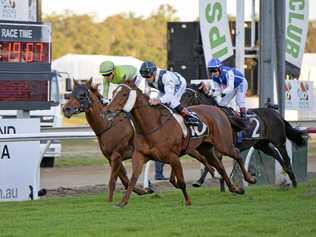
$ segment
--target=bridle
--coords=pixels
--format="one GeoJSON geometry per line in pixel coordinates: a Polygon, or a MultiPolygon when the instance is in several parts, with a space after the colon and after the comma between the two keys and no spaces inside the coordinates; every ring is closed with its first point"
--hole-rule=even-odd
{"type": "MultiPolygon", "coordinates": [[[[79,103],[79,107],[77,110],[77,112],[87,112],[90,107],[91,107],[92,103],[91,99],[90,98],[90,91],[87,87],[82,85],[78,85],[72,92],[72,97],[74,97],[79,103]]],[[[120,121],[114,124],[113,125],[113,120],[111,120],[107,119],[105,115],[101,115],[110,122],[109,126],[105,127],[105,128],[98,132],[95,132],[96,136],[99,136],[105,133],[113,127],[118,125],[122,120],[118,120],[120,121]]],[[[100,100],[99,103],[101,103],[100,100]]]]}
{"type": "Polygon", "coordinates": [[[87,112],[90,107],[92,103],[89,94],[90,96],[90,92],[88,88],[82,85],[77,85],[73,91],[72,90],[71,96],[75,98],[79,103],[78,113],[79,112],[87,112]]]}

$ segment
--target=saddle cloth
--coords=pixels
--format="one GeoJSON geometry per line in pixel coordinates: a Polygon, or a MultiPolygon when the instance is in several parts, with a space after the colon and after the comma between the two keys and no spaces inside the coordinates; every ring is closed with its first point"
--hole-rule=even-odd
{"type": "Polygon", "coordinates": [[[265,129],[264,121],[254,112],[250,112],[250,110],[248,114],[247,112],[247,118],[249,119],[249,123],[247,124],[247,128],[245,132],[245,137],[243,138],[244,140],[251,139],[251,140],[256,139],[260,139],[264,137],[264,133],[265,129]]]}
{"type": "Polygon", "coordinates": [[[203,122],[201,120],[197,114],[195,112],[195,116],[198,118],[199,124],[197,125],[193,125],[187,126],[184,121],[184,118],[180,115],[172,110],[171,108],[167,106],[162,104],[162,106],[166,108],[173,116],[179,124],[182,130],[183,136],[185,138],[187,138],[189,134],[190,139],[191,138],[199,138],[208,135],[208,126],[203,122]]]}
{"type": "Polygon", "coordinates": [[[185,138],[189,135],[190,138],[199,138],[208,135],[208,127],[205,123],[201,121],[199,117],[196,115],[199,119],[199,123],[198,125],[194,125],[186,126],[186,125],[182,116],[176,113],[172,112],[173,115],[177,121],[180,125],[181,126],[184,137],[185,138]]]}

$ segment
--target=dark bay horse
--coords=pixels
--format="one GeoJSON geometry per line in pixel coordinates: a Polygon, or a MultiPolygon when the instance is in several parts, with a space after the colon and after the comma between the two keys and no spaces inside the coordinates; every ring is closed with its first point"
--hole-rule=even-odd
{"type": "MultiPolygon", "coordinates": [[[[304,136],[308,136],[304,132],[293,128],[287,121],[283,119],[281,115],[272,108],[259,108],[247,110],[259,116],[264,123],[264,135],[260,138],[248,138],[241,143],[239,147],[240,151],[246,150],[252,147],[261,151],[274,158],[279,162],[283,169],[288,175],[292,183],[293,187],[297,186],[296,178],[294,174],[288,154],[286,150],[286,139],[289,139],[299,146],[304,145],[305,143],[304,136]]],[[[203,104],[214,105],[222,108],[226,111],[236,135],[237,132],[245,128],[245,127],[233,114],[234,112],[226,107],[219,106],[215,98],[211,96],[208,96],[198,89],[200,85],[191,84],[186,90],[182,97],[181,103],[185,106],[203,104]]],[[[200,179],[197,181],[196,186],[204,182],[207,172],[205,170],[200,179]]]]}
{"type": "MultiPolygon", "coordinates": [[[[109,121],[105,118],[105,106],[100,102],[101,96],[98,92],[97,87],[92,87],[92,78],[85,84],[80,84],[74,80],[74,87],[69,101],[64,105],[63,110],[64,116],[68,118],[77,113],[85,112],[86,118],[90,126],[96,135],[97,137],[100,148],[103,154],[109,161],[111,168],[111,173],[108,188],[109,186],[108,200],[111,202],[113,198],[113,193],[115,189],[115,185],[118,175],[120,178],[123,184],[127,189],[129,181],[124,167],[121,161],[132,158],[133,146],[134,129],[129,119],[124,112],[122,113],[113,120],[109,121]]],[[[134,191],[141,195],[146,193],[146,191],[139,188],[135,188],[134,191]]]]}
{"type": "Polygon", "coordinates": [[[216,156],[217,151],[233,158],[238,161],[242,168],[245,180],[251,183],[255,183],[255,178],[250,175],[245,169],[238,150],[234,147],[231,126],[225,114],[218,108],[214,106],[200,105],[190,108],[200,116],[201,120],[207,124],[210,132],[205,136],[200,138],[190,140],[188,144],[184,145],[185,144],[181,127],[168,110],[163,105],[153,106],[149,105],[149,97],[141,92],[135,85],[133,81],[126,81],[125,83],[118,86],[110,103],[107,107],[108,113],[108,117],[114,117],[122,111],[131,112],[136,129],[136,134],[134,139],[135,149],[132,158],[132,176],[126,193],[118,207],[122,207],[127,204],[132,191],[142,170],[144,164],[149,160],[159,160],[171,165],[172,171],[170,178],[170,182],[177,188],[181,189],[183,193],[186,205],[190,205],[191,201],[186,190],[186,185],[184,179],[182,166],[180,162],[179,157],[185,153],[197,159],[208,167],[210,172],[214,166],[224,179],[230,191],[236,193],[243,194],[244,190],[232,184],[223,166],[216,156]],[[221,132],[224,130],[228,132],[221,132]]]}

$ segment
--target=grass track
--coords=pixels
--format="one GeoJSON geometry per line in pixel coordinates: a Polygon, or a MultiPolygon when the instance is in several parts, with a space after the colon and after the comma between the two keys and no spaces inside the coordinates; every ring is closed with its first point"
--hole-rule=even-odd
{"type": "MultiPolygon", "coordinates": [[[[119,236],[137,236],[141,237],[154,236],[162,237],[167,236],[254,236],[316,236],[316,177],[307,183],[302,184],[296,189],[283,189],[276,187],[254,186],[248,188],[246,194],[242,196],[233,195],[229,193],[220,193],[214,188],[190,189],[189,193],[193,202],[192,207],[184,207],[181,192],[177,190],[144,197],[133,195],[128,206],[122,209],[115,208],[104,200],[105,195],[44,199],[39,201],[14,203],[0,203],[0,236],[46,236],[119,236]]],[[[121,197],[123,193],[116,193],[115,204],[121,197]]]]}

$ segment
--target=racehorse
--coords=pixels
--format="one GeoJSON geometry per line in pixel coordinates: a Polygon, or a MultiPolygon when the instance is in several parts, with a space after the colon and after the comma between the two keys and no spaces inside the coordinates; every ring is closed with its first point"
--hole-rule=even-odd
{"type": "MultiPolygon", "coordinates": [[[[84,84],[80,84],[74,79],[74,86],[69,100],[63,107],[63,112],[65,117],[69,118],[73,115],[78,113],[85,112],[87,121],[97,137],[100,148],[103,154],[109,161],[111,168],[111,172],[108,187],[109,187],[108,200],[110,202],[112,201],[115,188],[115,184],[118,176],[119,176],[123,184],[127,189],[129,181],[124,167],[122,163],[123,160],[130,159],[133,151],[133,144],[132,140],[134,136],[134,131],[130,120],[125,113],[122,113],[113,120],[110,121],[105,118],[105,106],[99,101],[102,97],[99,93],[97,87],[92,86],[92,79],[84,84]]],[[[144,195],[147,191],[139,188],[135,188],[134,191],[140,195],[144,195]]]]}
{"type": "Polygon", "coordinates": [[[169,181],[177,188],[181,189],[185,200],[185,205],[190,205],[191,201],[186,190],[186,185],[184,179],[182,166],[180,162],[179,157],[185,153],[197,159],[208,167],[210,173],[214,166],[224,179],[230,191],[240,194],[244,193],[243,189],[239,188],[232,184],[223,166],[216,156],[216,151],[229,156],[238,161],[242,169],[245,180],[251,183],[255,183],[255,178],[250,175],[246,170],[240,157],[239,150],[234,147],[231,126],[225,114],[218,108],[214,106],[200,105],[190,108],[198,114],[201,120],[208,125],[209,131],[206,136],[201,137],[184,142],[182,130],[179,124],[173,117],[169,110],[164,105],[151,106],[149,103],[149,97],[141,92],[135,85],[133,81],[126,81],[125,83],[118,86],[114,92],[114,96],[107,107],[108,112],[107,116],[113,118],[122,111],[131,112],[135,126],[136,132],[134,140],[135,148],[132,158],[132,176],[127,191],[118,207],[122,207],[126,205],[144,164],[150,159],[157,160],[170,164],[172,169],[169,181]],[[228,131],[226,133],[220,132],[224,130],[228,131]]]}
{"type": "MultiPolygon", "coordinates": [[[[294,142],[297,146],[303,146],[306,142],[303,136],[307,136],[305,132],[293,128],[287,121],[282,118],[281,114],[275,111],[275,109],[269,108],[257,108],[255,109],[249,109],[248,111],[257,115],[264,124],[263,136],[256,138],[251,137],[244,140],[239,147],[240,151],[246,150],[252,147],[259,150],[272,157],[279,162],[283,169],[288,175],[292,183],[293,187],[297,186],[296,178],[291,165],[290,159],[286,150],[286,140],[287,138],[294,142]]],[[[205,104],[218,106],[224,110],[229,118],[236,135],[240,131],[246,128],[234,114],[233,110],[226,107],[219,106],[216,100],[213,96],[208,96],[199,90],[200,85],[195,84],[191,84],[186,90],[182,97],[181,103],[187,106],[192,105],[205,104]]],[[[204,182],[207,172],[204,170],[200,179],[195,184],[196,188],[204,182]]]]}

